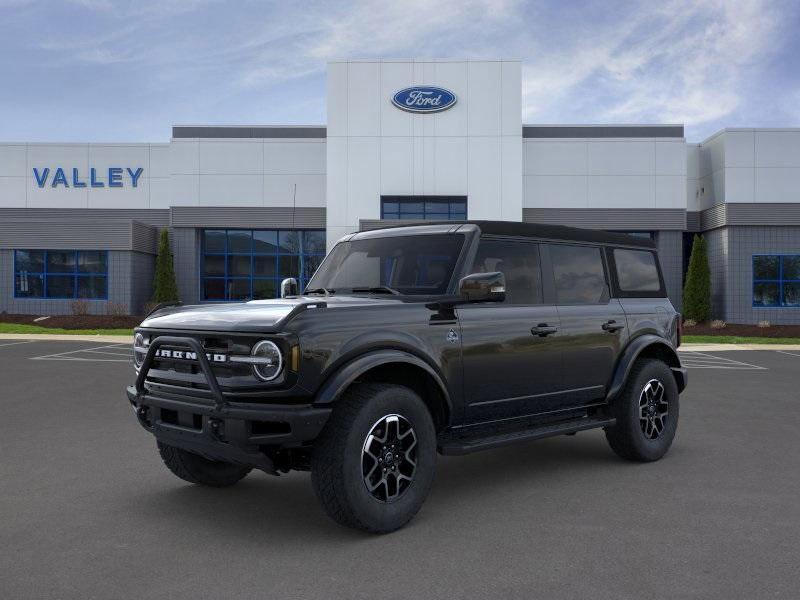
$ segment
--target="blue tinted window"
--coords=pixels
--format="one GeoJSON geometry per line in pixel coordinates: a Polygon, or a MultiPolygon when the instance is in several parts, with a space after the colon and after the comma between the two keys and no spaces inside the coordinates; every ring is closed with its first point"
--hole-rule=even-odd
{"type": "Polygon", "coordinates": [[[14,250],[14,296],[18,298],[81,299],[107,299],[108,252],[95,250],[14,250]]]}
{"type": "Polygon", "coordinates": [[[320,230],[205,230],[203,234],[200,290],[202,299],[208,301],[227,301],[276,298],[279,294],[280,280],[289,277],[297,278],[301,290],[324,257],[326,247],[325,232],[320,230]]]}
{"type": "Polygon", "coordinates": [[[467,214],[467,202],[466,197],[436,196],[384,196],[381,200],[381,219],[396,220],[429,220],[433,221],[450,220],[466,220],[467,214]]]}
{"type": "Polygon", "coordinates": [[[753,276],[752,306],[757,307],[800,307],[800,255],[754,255],[752,268],[753,276]]]}

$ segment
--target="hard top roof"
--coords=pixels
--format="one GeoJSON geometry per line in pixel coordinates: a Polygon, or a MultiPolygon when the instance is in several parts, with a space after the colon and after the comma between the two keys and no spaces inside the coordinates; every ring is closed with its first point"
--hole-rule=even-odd
{"type": "Polygon", "coordinates": [[[654,249],[655,245],[652,240],[623,233],[572,227],[557,225],[501,221],[469,221],[479,226],[483,234],[541,238],[557,240],[575,241],[634,246],[640,246],[654,249]]]}
{"type": "Polygon", "coordinates": [[[469,220],[470,221],[441,221],[421,222],[417,224],[403,224],[355,234],[351,238],[381,237],[381,231],[395,235],[402,235],[401,229],[409,229],[409,233],[453,233],[463,229],[463,225],[473,225],[479,228],[483,234],[555,240],[586,242],[615,245],[632,246],[654,249],[655,245],[652,240],[623,233],[555,225],[517,222],[469,220]]]}

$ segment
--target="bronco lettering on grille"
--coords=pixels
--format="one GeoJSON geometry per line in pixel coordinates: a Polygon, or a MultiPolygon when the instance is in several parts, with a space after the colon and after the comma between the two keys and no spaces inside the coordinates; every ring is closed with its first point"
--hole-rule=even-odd
{"type": "MultiPolygon", "coordinates": [[[[196,352],[190,351],[163,349],[164,348],[156,350],[155,355],[158,358],[163,358],[179,360],[197,360],[197,356],[196,352]]],[[[210,362],[223,363],[228,361],[228,356],[224,354],[206,353],[206,356],[210,362]]]]}

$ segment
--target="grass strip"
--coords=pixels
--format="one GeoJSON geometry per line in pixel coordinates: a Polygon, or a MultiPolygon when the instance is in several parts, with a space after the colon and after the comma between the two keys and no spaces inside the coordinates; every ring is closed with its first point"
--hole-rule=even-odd
{"type": "Polygon", "coordinates": [[[13,334],[31,334],[84,335],[102,335],[133,336],[133,330],[124,328],[120,329],[75,329],[53,328],[34,325],[9,323],[0,323],[0,333],[13,334]]]}

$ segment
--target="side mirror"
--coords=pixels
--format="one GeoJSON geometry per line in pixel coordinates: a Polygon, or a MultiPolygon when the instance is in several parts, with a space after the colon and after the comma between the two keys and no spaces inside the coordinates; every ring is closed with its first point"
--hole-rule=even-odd
{"type": "Polygon", "coordinates": [[[280,294],[281,298],[285,298],[291,296],[298,296],[298,281],[294,278],[286,278],[282,280],[280,287],[280,294]]]}
{"type": "Polygon", "coordinates": [[[506,292],[506,284],[504,274],[500,272],[491,272],[487,273],[477,273],[471,274],[463,278],[459,282],[459,293],[466,302],[501,302],[505,300],[506,292]]]}

